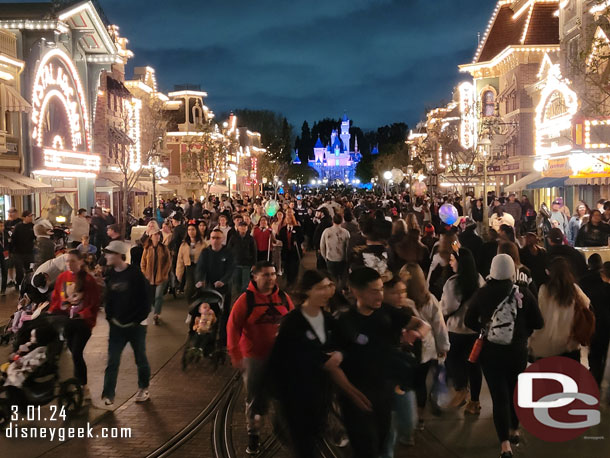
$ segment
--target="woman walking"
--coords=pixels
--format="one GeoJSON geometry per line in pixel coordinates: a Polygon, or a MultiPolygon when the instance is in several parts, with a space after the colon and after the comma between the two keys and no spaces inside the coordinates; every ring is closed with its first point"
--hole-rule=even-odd
{"type": "Polygon", "coordinates": [[[590,300],[575,282],[568,263],[564,258],[557,257],[553,259],[549,267],[549,277],[547,282],[541,286],[538,296],[538,302],[545,324],[544,328],[534,332],[530,339],[529,345],[535,358],[540,358],[554,356],[565,356],[580,362],[580,344],[573,336],[573,326],[576,307],[590,308],[590,300]]]}
{"type": "Polygon", "coordinates": [[[303,230],[298,222],[297,222],[293,212],[288,210],[285,219],[285,224],[280,230],[278,239],[282,242],[282,263],[284,267],[285,277],[289,285],[293,285],[298,276],[302,252],[301,246],[304,240],[303,230]]]}
{"type": "Polygon", "coordinates": [[[448,332],[439,302],[427,289],[424,273],[419,265],[415,263],[408,263],[401,271],[401,277],[406,279],[407,295],[415,303],[414,315],[429,324],[432,332],[426,334],[422,340],[422,348],[419,363],[415,369],[414,379],[419,421],[418,428],[423,429],[424,422],[423,415],[428,395],[426,383],[428,373],[430,368],[437,359],[444,360],[450,348],[450,342],[448,332]]]}
{"type": "Polygon", "coordinates": [[[201,251],[207,247],[196,224],[190,222],[187,227],[187,234],[185,239],[179,249],[176,268],[176,276],[178,283],[181,283],[183,278],[185,278],[185,297],[190,304],[195,292],[195,271],[197,262],[201,251]]]}
{"type": "Polygon", "coordinates": [[[469,305],[465,318],[465,325],[477,333],[484,332],[485,338],[479,358],[492,399],[494,424],[501,446],[501,458],[509,458],[513,456],[511,444],[515,445],[519,444],[518,421],[514,407],[513,396],[519,374],[525,370],[527,363],[527,341],[533,330],[542,328],[544,322],[537,305],[535,298],[528,289],[521,288],[514,282],[515,266],[511,257],[506,254],[498,254],[492,261],[489,280],[475,295],[469,305]],[[494,314],[500,308],[503,313],[494,314]]]}
{"type": "Polygon", "coordinates": [[[74,367],[74,375],[82,385],[85,398],[91,398],[87,384],[87,367],[83,355],[84,349],[91,335],[92,330],[95,325],[99,307],[99,288],[95,278],[86,271],[84,254],[77,250],[71,250],[67,257],[67,270],[61,273],[57,278],[52,296],[49,312],[56,314],[66,315],[70,318],[65,327],[65,337],[72,356],[74,367]]]}
{"type": "Polygon", "coordinates": [[[454,273],[445,284],[441,300],[441,307],[449,332],[450,348],[447,359],[447,366],[450,378],[452,378],[455,394],[449,405],[458,407],[464,404],[468,396],[468,386],[470,386],[470,401],[466,404],[465,412],[469,414],[478,415],[481,410],[479,399],[482,381],[481,365],[467,361],[473,345],[477,338],[477,334],[464,325],[464,319],[470,301],[474,294],[485,282],[478,272],[474,258],[470,250],[461,247],[457,253],[452,253],[450,257],[450,266],[454,273]]]}
{"type": "Polygon", "coordinates": [[[153,319],[155,326],[159,324],[164,294],[165,287],[169,277],[169,272],[172,265],[172,258],[169,250],[161,241],[161,232],[158,230],[151,230],[149,237],[144,246],[141,262],[141,270],[149,283],[149,298],[153,301],[154,313],[153,319]]]}

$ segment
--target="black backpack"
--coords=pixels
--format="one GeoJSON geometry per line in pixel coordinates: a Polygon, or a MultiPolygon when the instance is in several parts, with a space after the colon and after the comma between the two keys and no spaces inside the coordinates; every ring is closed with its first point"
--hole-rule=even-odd
{"type": "MultiPolygon", "coordinates": [[[[252,313],[254,308],[256,305],[255,301],[254,292],[248,289],[245,293],[246,295],[247,311],[245,319],[247,320],[252,313]]],[[[287,296],[285,292],[280,289],[278,293],[282,303],[287,310],[289,310],[289,304],[288,306],[287,296]]],[[[268,303],[270,304],[260,304],[268,307],[275,308],[274,304],[268,303]]]]}

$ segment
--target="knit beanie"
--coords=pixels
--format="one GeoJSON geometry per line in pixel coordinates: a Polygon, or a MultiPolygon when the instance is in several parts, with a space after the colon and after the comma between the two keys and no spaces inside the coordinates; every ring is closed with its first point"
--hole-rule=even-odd
{"type": "Polygon", "coordinates": [[[497,280],[514,280],[516,274],[514,262],[512,258],[507,254],[498,254],[493,258],[490,270],[490,278],[497,280]]]}

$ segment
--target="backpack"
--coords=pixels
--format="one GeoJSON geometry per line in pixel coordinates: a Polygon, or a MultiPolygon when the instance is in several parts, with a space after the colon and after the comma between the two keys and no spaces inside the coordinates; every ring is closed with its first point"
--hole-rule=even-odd
{"type": "Polygon", "coordinates": [[[574,316],[570,336],[581,345],[586,346],[590,346],[592,338],[595,331],[596,324],[595,315],[587,306],[577,299],[574,305],[574,316]]]}
{"type": "Polygon", "coordinates": [[[508,345],[512,343],[515,325],[515,321],[517,314],[517,309],[522,306],[521,299],[517,295],[519,289],[517,285],[513,285],[511,291],[506,298],[505,297],[496,308],[491,318],[487,333],[487,340],[493,343],[503,345],[508,345]]]}
{"type": "MultiPolygon", "coordinates": [[[[245,320],[247,320],[252,313],[256,305],[255,301],[254,292],[250,290],[246,290],[245,295],[246,293],[246,298],[247,310],[245,320]]],[[[289,308],[287,297],[285,292],[279,289],[278,293],[280,297],[283,306],[288,310],[289,308]]],[[[275,305],[271,304],[263,304],[268,307],[275,308],[275,305]]]]}

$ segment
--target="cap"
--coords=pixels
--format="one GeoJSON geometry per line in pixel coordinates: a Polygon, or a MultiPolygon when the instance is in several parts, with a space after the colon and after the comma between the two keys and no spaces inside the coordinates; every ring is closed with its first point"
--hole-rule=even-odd
{"type": "Polygon", "coordinates": [[[123,242],[118,240],[113,240],[104,248],[104,252],[106,253],[121,254],[126,255],[129,249],[126,243],[123,242]]]}
{"type": "Polygon", "coordinates": [[[490,270],[490,278],[497,280],[514,280],[516,272],[514,262],[512,258],[507,254],[498,254],[493,258],[490,270]]]}
{"type": "Polygon", "coordinates": [[[47,279],[45,274],[43,273],[37,273],[32,279],[32,285],[38,289],[40,293],[46,293],[48,290],[47,279]]]}

